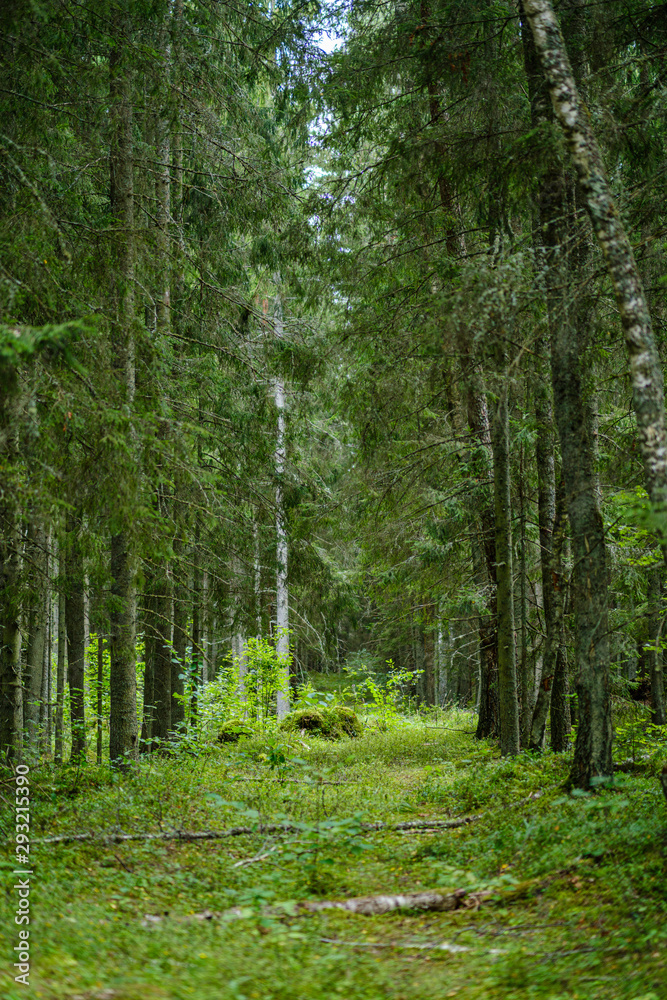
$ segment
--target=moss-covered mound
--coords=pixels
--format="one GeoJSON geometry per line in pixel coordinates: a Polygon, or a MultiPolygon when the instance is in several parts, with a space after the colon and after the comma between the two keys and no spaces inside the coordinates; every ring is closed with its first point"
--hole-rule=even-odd
{"type": "Polygon", "coordinates": [[[333,710],[339,721],[339,725],[345,734],[351,737],[360,737],[363,733],[363,726],[355,711],[345,706],[338,706],[333,710]]]}
{"type": "Polygon", "coordinates": [[[242,719],[230,719],[223,724],[217,736],[217,741],[224,744],[237,743],[240,739],[249,737],[253,735],[253,731],[247,721],[242,719]]]}
{"type": "Polygon", "coordinates": [[[344,706],[337,706],[330,708],[307,708],[298,710],[291,713],[281,722],[281,728],[287,731],[295,731],[309,733],[330,739],[339,739],[344,736],[357,737],[362,735],[363,727],[355,712],[351,709],[344,706]]]}

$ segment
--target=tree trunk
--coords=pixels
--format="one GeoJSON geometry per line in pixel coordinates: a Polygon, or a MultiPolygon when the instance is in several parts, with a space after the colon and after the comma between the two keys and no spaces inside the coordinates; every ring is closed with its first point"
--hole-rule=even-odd
{"type": "Polygon", "coordinates": [[[198,701],[198,691],[202,682],[203,660],[201,646],[201,622],[202,616],[200,530],[200,522],[199,513],[196,514],[193,560],[192,617],[192,646],[190,676],[190,713],[192,729],[196,729],[197,723],[198,701]]]}
{"type": "MultiPolygon", "coordinates": [[[[499,731],[498,680],[498,636],[496,620],[496,602],[494,585],[491,599],[487,599],[486,610],[479,617],[480,679],[478,697],[478,722],[476,733],[478,739],[497,736],[499,731]]],[[[489,592],[489,582],[484,560],[482,542],[474,535],[471,545],[475,585],[482,594],[489,592]]]]}
{"type": "MultiPolygon", "coordinates": [[[[53,606],[51,594],[50,580],[47,580],[46,639],[44,650],[40,720],[40,752],[50,756],[52,740],[52,642],[53,620],[53,606]]],[[[50,539],[47,535],[47,547],[50,539]]]]}
{"type": "Polygon", "coordinates": [[[154,663],[153,690],[154,709],[151,746],[154,750],[167,741],[171,727],[171,625],[172,613],[171,582],[166,573],[157,584],[157,593],[155,599],[155,625],[156,629],[154,663]]]}
{"type": "MultiPolygon", "coordinates": [[[[561,446],[563,475],[572,537],[573,575],[573,598],[576,621],[575,645],[579,723],[570,781],[585,789],[593,778],[612,773],[606,556],[603,524],[599,508],[595,462],[595,429],[591,421],[592,409],[584,400],[582,361],[588,349],[588,322],[578,308],[568,322],[561,290],[566,284],[564,269],[558,255],[563,246],[564,201],[561,178],[555,168],[550,174],[555,190],[546,192],[541,209],[549,228],[546,241],[550,254],[547,281],[554,408],[561,446]]],[[[550,7],[546,0],[523,0],[536,50],[548,83],[555,113],[565,131],[593,225],[608,260],[612,235],[617,254],[622,244],[630,253],[629,263],[636,279],[628,272],[623,282],[641,295],[641,289],[629,246],[613,209],[595,140],[579,104],[577,90],[560,32],[550,7]]],[[[618,293],[620,272],[612,276],[618,293]]],[[[646,324],[640,325],[645,346],[646,324]]],[[[661,414],[662,432],[664,439],[664,414],[661,414]]]]}
{"type": "Polygon", "coordinates": [[[188,614],[188,605],[186,601],[186,589],[182,565],[180,559],[183,545],[182,538],[178,537],[175,542],[174,549],[175,556],[174,569],[173,624],[173,652],[171,660],[171,731],[176,734],[183,732],[185,721],[185,704],[184,700],[186,665],[186,649],[188,614]]]}
{"type": "Polygon", "coordinates": [[[495,541],[496,560],[498,643],[498,672],[500,743],[501,755],[513,755],[519,752],[520,746],[516,667],[514,616],[514,589],[512,559],[512,542],[510,477],[508,389],[505,383],[501,389],[491,425],[494,475],[495,541]]]}
{"type": "MultiPolygon", "coordinates": [[[[285,471],[286,452],[285,435],[286,426],[285,417],[285,400],[284,385],[282,379],[276,379],[274,385],[274,396],[277,413],[277,430],[275,456],[276,494],[276,558],[277,562],[276,581],[276,650],[280,656],[287,658],[289,654],[289,601],[288,578],[288,546],[284,506],[283,482],[285,471]]],[[[289,668],[287,667],[281,681],[281,687],[277,693],[277,716],[280,721],[289,713],[289,668]]],[[[275,295],[274,320],[276,338],[281,339],[283,334],[282,306],[279,295],[275,295]]]]}
{"type": "Polygon", "coordinates": [[[528,744],[533,708],[533,677],[530,658],[528,636],[527,564],[526,553],[527,540],[526,535],[526,500],[524,490],[524,448],[521,444],[518,491],[519,495],[520,537],[519,584],[521,652],[520,667],[520,732],[522,748],[528,744]]]}
{"type": "MultiPolygon", "coordinates": [[[[64,712],[64,698],[66,679],[66,655],[67,651],[66,614],[66,603],[65,594],[61,584],[61,588],[58,593],[58,637],[57,660],[56,689],[55,736],[54,753],[54,762],[61,765],[63,761],[63,734],[64,712]]],[[[63,568],[64,561],[60,547],[59,549],[59,575],[64,577],[63,568]]]]}
{"type": "Polygon", "coordinates": [[[553,587],[553,615],[554,623],[558,623],[558,631],[554,630],[553,639],[556,646],[556,654],[550,710],[551,748],[554,752],[564,752],[569,748],[571,728],[567,652],[564,633],[564,622],[566,587],[565,551],[566,545],[566,516],[564,491],[560,483],[556,497],[556,516],[554,525],[552,559],[553,587]]]}
{"type": "Polygon", "coordinates": [[[111,569],[112,583],[111,590],[115,608],[110,615],[110,760],[113,766],[125,770],[136,756],[137,748],[136,675],[134,582],[127,536],[123,533],[111,537],[111,569]]]}
{"type": "Polygon", "coordinates": [[[475,474],[480,483],[477,488],[478,530],[478,542],[473,541],[473,561],[476,583],[487,595],[487,613],[480,616],[480,687],[478,723],[476,733],[477,738],[496,737],[499,733],[498,668],[498,635],[496,581],[496,563],[494,509],[489,489],[484,481],[492,471],[491,436],[487,405],[479,372],[474,369],[468,391],[468,420],[473,439],[478,443],[475,474]]]}
{"type": "Polygon", "coordinates": [[[69,515],[67,527],[68,534],[67,547],[65,616],[66,622],[68,658],[68,677],[70,693],[70,707],[72,740],[70,760],[74,763],[84,763],[86,754],[86,731],[84,693],[85,661],[85,607],[83,558],[78,534],[79,524],[69,515]]]}
{"type": "Polygon", "coordinates": [[[656,565],[650,568],[647,579],[647,593],[648,615],[650,649],[651,719],[654,725],[666,725],[663,667],[664,652],[662,648],[663,635],[662,592],[661,567],[656,565]]]}
{"type": "Polygon", "coordinates": [[[155,619],[155,596],[154,592],[155,584],[152,579],[143,597],[144,666],[142,726],[140,747],[142,752],[149,752],[153,730],[154,702],[154,668],[156,637],[157,630],[155,619]]]}
{"type": "Polygon", "coordinates": [[[424,691],[425,703],[430,706],[435,706],[436,700],[435,646],[434,635],[430,612],[427,618],[427,622],[426,627],[423,633],[424,655],[424,691]]]}
{"type": "Polygon", "coordinates": [[[26,673],[23,696],[25,737],[26,743],[33,752],[37,752],[39,741],[39,724],[41,711],[45,648],[46,644],[48,612],[48,566],[46,533],[43,526],[32,520],[28,528],[27,550],[30,566],[30,606],[28,614],[28,641],[26,659],[26,673]]]}
{"type": "Polygon", "coordinates": [[[101,767],[102,761],[103,727],[103,697],[104,675],[104,640],[101,629],[101,625],[98,622],[97,645],[96,695],[96,764],[101,767]]]}
{"type": "MultiPolygon", "coordinates": [[[[110,64],[110,115],[112,135],[110,153],[111,213],[116,222],[115,241],[117,296],[116,319],[113,330],[116,355],[115,360],[120,402],[131,413],[134,401],[135,385],[135,357],[133,332],[134,302],[134,202],[132,108],[128,56],[122,39],[128,28],[122,13],[118,19],[118,38],[111,51],[110,64]]],[[[113,765],[125,769],[137,753],[135,614],[134,563],[128,527],[122,523],[129,515],[120,514],[121,527],[111,538],[111,567],[113,607],[110,616],[110,759],[113,765]]]]}
{"type": "Polygon", "coordinates": [[[589,115],[580,98],[559,25],[549,0],[524,0],[524,7],[530,23],[535,45],[549,88],[554,111],[565,136],[596,237],[604,258],[616,298],[629,356],[634,406],[647,489],[651,503],[660,513],[664,512],[667,501],[667,431],[665,423],[663,374],[654,338],[647,304],[632,248],[615,205],[589,115]]]}
{"type": "MultiPolygon", "coordinates": [[[[15,761],[20,758],[22,745],[23,713],[20,648],[21,636],[19,624],[20,614],[20,548],[21,544],[19,512],[13,490],[5,482],[0,493],[0,760],[15,761]]],[[[9,473],[18,456],[19,392],[15,368],[7,366],[2,372],[2,391],[0,395],[0,459],[9,473]]]]}
{"type": "MultiPolygon", "coordinates": [[[[541,677],[531,721],[527,745],[532,750],[543,750],[562,629],[562,567],[554,555],[554,531],[557,517],[552,394],[548,374],[548,345],[544,336],[538,333],[535,350],[533,387],[537,430],[535,450],[538,487],[538,517],[542,591],[545,634],[541,677]]],[[[555,149],[548,149],[546,168],[540,179],[537,220],[533,233],[533,243],[539,269],[545,268],[547,291],[547,309],[550,329],[558,323],[565,322],[564,286],[556,279],[564,240],[565,194],[563,172],[555,149]]],[[[523,52],[530,100],[532,129],[537,129],[552,120],[548,91],[540,67],[533,39],[524,17],[522,25],[523,52]]]]}

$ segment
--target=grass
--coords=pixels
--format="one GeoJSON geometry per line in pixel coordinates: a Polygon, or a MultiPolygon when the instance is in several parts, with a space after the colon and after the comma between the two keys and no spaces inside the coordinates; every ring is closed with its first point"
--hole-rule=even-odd
{"type": "MultiPolygon", "coordinates": [[[[548,754],[499,760],[496,748],[470,736],[470,714],[451,712],[435,723],[398,718],[387,731],[369,727],[361,739],[335,742],[284,734],[258,737],[200,754],[145,761],[122,779],[92,765],[77,771],[42,768],[31,773],[32,839],[70,832],[201,830],[288,820],[300,829],[285,835],[253,834],[228,840],[193,843],[170,841],[33,845],[30,987],[14,983],[10,963],[0,974],[0,995],[7,1000],[38,996],[47,1000],[129,1000],[167,998],[233,1000],[304,1000],[326,998],[399,1000],[456,997],[466,1000],[608,1000],[662,1000],[667,995],[665,866],[667,839],[667,808],[654,775],[620,775],[614,786],[587,797],[562,792],[569,756],[548,754]],[[277,901],[464,887],[486,888],[495,894],[477,910],[364,917],[338,912],[282,918],[266,906],[277,901]],[[482,814],[468,827],[439,831],[362,831],[358,819],[400,821],[482,814]],[[245,918],[229,920],[223,911],[243,906],[245,918]],[[208,920],[197,916],[207,911],[224,917],[208,920]]],[[[0,937],[7,956],[18,939],[13,919],[16,902],[8,872],[0,908],[0,937]]],[[[8,833],[11,817],[5,810],[1,818],[8,833]]]]}

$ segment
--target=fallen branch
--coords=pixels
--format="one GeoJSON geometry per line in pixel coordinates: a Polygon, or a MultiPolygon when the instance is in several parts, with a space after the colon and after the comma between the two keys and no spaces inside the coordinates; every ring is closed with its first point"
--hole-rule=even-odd
{"type": "MultiPolygon", "coordinates": [[[[52,844],[76,842],[87,842],[120,843],[132,841],[168,841],[172,840],[190,842],[219,840],[239,836],[270,833],[288,833],[303,832],[303,825],[297,826],[287,823],[263,824],[257,827],[241,826],[221,830],[201,831],[175,831],[127,834],[122,832],[67,834],[33,840],[33,844],[52,844]]],[[[437,829],[460,828],[481,818],[481,814],[463,818],[444,821],[432,820],[424,820],[390,824],[382,822],[360,824],[360,829],[365,832],[371,832],[383,830],[437,829]]]]}
{"type": "Polygon", "coordinates": [[[306,781],[292,778],[288,776],[283,778],[279,777],[264,776],[260,777],[239,777],[226,777],[225,781],[240,782],[270,782],[284,784],[292,784],[305,785],[313,787],[318,787],[322,785],[332,786],[353,785],[359,784],[358,782],[348,781],[330,781],[315,779],[311,781],[306,781]]]}
{"type": "MultiPolygon", "coordinates": [[[[32,844],[52,844],[82,842],[120,843],[135,841],[176,841],[191,842],[221,840],[232,837],[270,833],[288,833],[303,832],[304,824],[298,826],[288,823],[262,824],[256,827],[242,826],[210,831],[187,831],[179,830],[164,832],[126,834],[121,832],[68,834],[32,840],[32,844]]],[[[483,818],[487,814],[477,814],[471,816],[447,820],[426,820],[408,821],[394,824],[382,822],[363,822],[358,825],[362,832],[454,829],[466,826],[483,818]]],[[[506,809],[522,806],[541,797],[542,793],[538,791],[516,802],[502,807],[506,809]]]]}
{"type": "Polygon", "coordinates": [[[454,954],[472,951],[470,947],[460,945],[452,944],[448,942],[413,944],[402,944],[398,943],[346,941],[333,938],[322,937],[318,940],[325,943],[356,948],[385,948],[395,950],[442,950],[454,954]]]}

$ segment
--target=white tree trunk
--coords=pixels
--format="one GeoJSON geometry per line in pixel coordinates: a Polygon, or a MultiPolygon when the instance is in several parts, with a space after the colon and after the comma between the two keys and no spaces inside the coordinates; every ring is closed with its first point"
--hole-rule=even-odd
{"type": "MultiPolygon", "coordinates": [[[[285,432],[286,423],[284,382],[279,378],[274,381],[274,397],[277,413],[277,431],[275,457],[276,487],[276,550],[277,564],[276,587],[276,648],[279,655],[286,657],[289,653],[289,633],[288,548],[284,511],[283,481],[286,457],[285,432]]],[[[289,672],[286,668],[282,683],[282,689],[277,692],[277,719],[283,719],[289,712],[289,672]]],[[[274,324],[276,337],[281,338],[283,334],[282,309],[279,296],[276,296],[274,308],[274,324]]]]}

